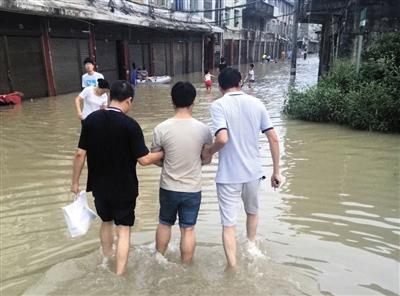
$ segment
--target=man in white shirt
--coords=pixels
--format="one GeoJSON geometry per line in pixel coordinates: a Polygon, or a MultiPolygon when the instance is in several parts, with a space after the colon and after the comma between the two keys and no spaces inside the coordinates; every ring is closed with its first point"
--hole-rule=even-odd
{"type": "Polygon", "coordinates": [[[104,76],[100,73],[94,71],[95,68],[93,60],[90,58],[85,58],[84,63],[85,69],[87,73],[83,75],[82,76],[82,88],[84,88],[90,86],[97,86],[98,84],[98,79],[104,79],[104,76]]]}
{"type": "Polygon", "coordinates": [[[215,139],[213,144],[208,148],[204,150],[203,159],[210,161],[213,154],[219,151],[219,161],[216,179],[218,200],[223,228],[223,243],[229,267],[236,267],[236,241],[235,236],[239,202],[242,198],[247,216],[247,236],[250,245],[255,247],[255,243],[258,220],[258,191],[260,182],[263,177],[263,173],[259,157],[258,145],[260,132],[266,135],[268,139],[273,161],[273,173],[271,177],[271,187],[278,188],[281,181],[279,169],[279,141],[271,122],[267,111],[263,103],[258,99],[242,92],[239,85],[241,80],[240,72],[236,69],[228,68],[222,71],[218,77],[219,87],[224,96],[212,103],[211,110],[215,139]]]}

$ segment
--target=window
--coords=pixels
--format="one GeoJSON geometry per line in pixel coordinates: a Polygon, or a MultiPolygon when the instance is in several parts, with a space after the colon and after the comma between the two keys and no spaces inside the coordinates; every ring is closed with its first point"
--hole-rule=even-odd
{"type": "Polygon", "coordinates": [[[198,8],[198,0],[191,0],[190,3],[190,10],[193,11],[197,10],[198,8]]]}
{"type": "Polygon", "coordinates": [[[183,11],[184,9],[184,4],[183,0],[174,0],[174,9],[177,11],[183,11]]]}
{"type": "MultiPolygon", "coordinates": [[[[212,10],[212,0],[204,0],[204,10],[212,10]]],[[[212,19],[212,11],[208,11],[204,12],[204,17],[210,19],[212,19]]]]}
{"type": "Polygon", "coordinates": [[[225,13],[225,25],[228,26],[230,25],[230,10],[226,10],[225,13]]]}
{"type": "Polygon", "coordinates": [[[240,10],[236,9],[234,11],[234,27],[238,27],[239,23],[239,11],[240,10]]]}

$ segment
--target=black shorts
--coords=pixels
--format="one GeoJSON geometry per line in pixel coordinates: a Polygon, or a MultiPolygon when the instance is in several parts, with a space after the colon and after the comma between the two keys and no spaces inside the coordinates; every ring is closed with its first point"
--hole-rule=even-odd
{"type": "Polygon", "coordinates": [[[135,217],[135,213],[136,199],[129,202],[111,202],[104,198],[95,198],[94,202],[96,209],[97,213],[103,222],[109,222],[114,221],[114,225],[130,226],[134,226],[135,217]]]}

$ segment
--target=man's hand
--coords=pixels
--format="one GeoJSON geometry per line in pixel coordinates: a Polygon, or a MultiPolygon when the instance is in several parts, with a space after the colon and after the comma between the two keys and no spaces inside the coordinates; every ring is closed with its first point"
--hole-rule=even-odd
{"type": "Polygon", "coordinates": [[[281,181],[281,177],[279,173],[278,174],[274,173],[273,175],[272,173],[271,180],[271,187],[275,190],[280,187],[281,181]]]}
{"type": "Polygon", "coordinates": [[[212,159],[211,146],[212,145],[208,145],[206,143],[203,147],[201,155],[202,163],[202,165],[206,165],[211,163],[212,159]]]}
{"type": "Polygon", "coordinates": [[[79,112],[77,115],[79,120],[83,120],[83,116],[82,112],[79,112]]]}
{"type": "Polygon", "coordinates": [[[71,186],[71,192],[73,192],[76,196],[79,192],[79,184],[77,183],[73,183],[71,186]]]}

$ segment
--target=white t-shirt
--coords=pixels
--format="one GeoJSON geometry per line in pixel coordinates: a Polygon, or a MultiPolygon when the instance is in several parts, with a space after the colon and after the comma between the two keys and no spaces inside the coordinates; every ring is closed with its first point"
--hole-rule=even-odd
{"type": "Polygon", "coordinates": [[[108,98],[107,94],[104,94],[98,97],[95,93],[95,88],[94,86],[90,86],[85,88],[84,89],[79,95],[79,97],[83,100],[84,104],[82,112],[83,116],[83,120],[84,119],[91,113],[100,109],[102,105],[106,106],[108,102],[108,98]]]}
{"type": "Polygon", "coordinates": [[[253,69],[252,69],[250,70],[249,71],[249,79],[251,80],[255,80],[255,73],[253,69]]]}
{"type": "Polygon", "coordinates": [[[102,79],[104,79],[104,76],[101,74],[97,72],[95,72],[91,75],[90,75],[87,73],[83,75],[82,76],[82,87],[84,88],[90,86],[97,86],[98,82],[96,81],[101,78],[102,79]]]}
{"type": "Polygon", "coordinates": [[[262,177],[263,173],[259,156],[259,150],[258,145],[260,132],[264,133],[273,128],[268,112],[262,102],[258,99],[239,91],[225,94],[223,97],[213,102],[211,106],[211,113],[213,124],[213,131],[216,135],[220,130],[224,129],[228,130],[229,139],[227,143],[219,152],[219,161],[216,182],[224,184],[244,183],[256,180],[262,177]]]}
{"type": "Polygon", "coordinates": [[[204,80],[207,81],[211,81],[212,80],[211,75],[212,74],[207,74],[204,76],[204,80]]]}

